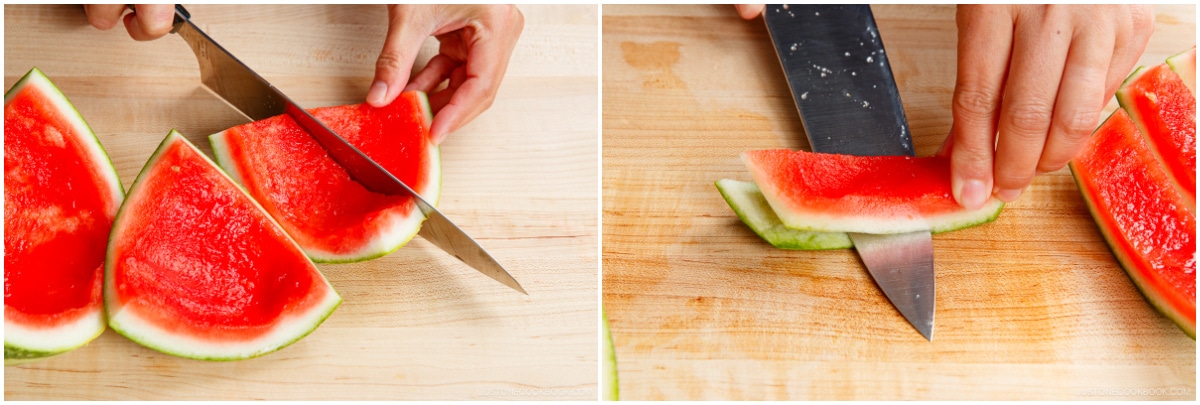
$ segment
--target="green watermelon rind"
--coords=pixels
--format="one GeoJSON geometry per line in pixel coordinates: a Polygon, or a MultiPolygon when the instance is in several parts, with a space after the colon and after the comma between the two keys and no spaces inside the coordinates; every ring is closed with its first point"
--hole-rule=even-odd
{"type": "MultiPolygon", "coordinates": [[[[34,332],[14,323],[9,319],[5,318],[5,365],[13,365],[43,359],[68,352],[86,345],[102,334],[106,327],[105,313],[102,307],[97,313],[82,318],[76,322],[51,329],[34,332]],[[60,341],[51,347],[37,346],[49,341],[60,341]],[[74,333],[64,333],[63,329],[79,329],[74,333]],[[66,339],[76,335],[78,339],[66,339]],[[22,335],[32,335],[25,337],[16,337],[22,335]],[[15,339],[22,342],[10,342],[15,339]],[[60,343],[65,339],[68,343],[60,343]]],[[[75,133],[88,135],[77,138],[87,149],[96,174],[100,176],[108,186],[113,205],[111,214],[115,215],[124,198],[124,189],[116,172],[114,165],[91,127],[65,95],[39,68],[33,67],[5,93],[5,106],[27,86],[37,86],[52,101],[57,112],[67,120],[70,125],[76,129],[75,133]]]]}
{"type": "MultiPolygon", "coordinates": [[[[342,303],[341,297],[318,270],[318,273],[328,288],[325,299],[306,314],[320,313],[301,324],[303,331],[254,351],[228,354],[201,354],[191,353],[161,344],[157,340],[138,330],[139,327],[154,327],[142,323],[140,319],[132,315],[126,317],[120,312],[113,314],[118,306],[113,295],[115,290],[111,260],[105,260],[104,305],[110,328],[129,339],[137,343],[160,352],[180,357],[209,361],[234,361],[262,356],[282,349],[309,335],[319,327],[342,303]]],[[[128,194],[135,197],[143,179],[152,168],[169,145],[176,140],[183,140],[185,144],[195,150],[194,146],[175,130],[171,130],[159,145],[138,174],[128,194]]],[[[195,152],[246,196],[256,208],[278,228],[283,229],[250,195],[203,153],[195,152]]],[[[115,218],[106,257],[112,256],[118,231],[125,212],[125,204],[115,218]]],[[[284,237],[298,250],[302,251],[292,238],[283,232],[284,237]]],[[[161,334],[170,339],[185,339],[180,335],[161,334]]]]}
{"type": "MultiPolygon", "coordinates": [[[[426,218],[415,204],[406,219],[390,227],[386,235],[377,235],[373,238],[375,243],[368,244],[358,251],[344,254],[335,254],[304,248],[305,253],[315,262],[324,263],[353,263],[376,259],[393,253],[409,243],[418,233],[426,218]]],[[[208,137],[217,165],[224,171],[245,191],[243,175],[237,168],[227,146],[226,131],[221,131],[208,137]]],[[[440,152],[439,146],[430,143],[427,151],[431,160],[428,173],[427,186],[421,196],[435,208],[439,203],[442,184],[440,152]]],[[[431,124],[433,117],[426,92],[416,92],[423,111],[424,125],[428,128],[431,124]]]]}
{"type": "Polygon", "coordinates": [[[792,250],[818,250],[841,249],[853,247],[853,243],[847,234],[842,232],[826,232],[797,230],[785,227],[771,208],[755,183],[726,179],[716,180],[715,185],[727,203],[742,221],[761,238],[776,248],[792,250]]]}
{"type": "Polygon", "coordinates": [[[1196,47],[1190,49],[1171,56],[1165,60],[1168,65],[1181,79],[1184,83],[1192,92],[1195,96],[1195,75],[1196,71],[1195,62],[1195,57],[1196,47]]]}
{"type": "MultiPolygon", "coordinates": [[[[791,250],[820,250],[843,249],[853,247],[853,243],[846,232],[826,231],[818,231],[790,228],[784,225],[775,213],[755,183],[726,179],[716,181],[716,186],[728,204],[738,217],[762,239],[777,248],[791,250]]],[[[994,209],[983,211],[986,215],[981,215],[957,222],[945,222],[929,231],[935,234],[959,230],[976,226],[995,221],[1003,208],[1003,203],[993,200],[994,209]]]]}
{"type": "Polygon", "coordinates": [[[1192,339],[1196,338],[1194,327],[1189,329],[1187,319],[1172,305],[1146,285],[1135,264],[1135,260],[1127,255],[1124,250],[1119,248],[1116,241],[1119,236],[1115,235],[1116,231],[1104,225],[1105,221],[1103,215],[1096,206],[1093,200],[1094,198],[1084,185],[1080,170],[1073,160],[1067,164],[1074,180],[1081,193],[1086,206],[1111,253],[1116,257],[1119,264],[1138,290],[1151,304],[1155,309],[1173,322],[1192,339]]]}
{"type": "Polygon", "coordinates": [[[602,382],[601,380],[602,400],[607,401],[615,401],[619,400],[619,380],[617,370],[617,361],[615,350],[614,342],[610,331],[608,319],[605,312],[602,307],[601,311],[604,345],[603,349],[602,382]]]}

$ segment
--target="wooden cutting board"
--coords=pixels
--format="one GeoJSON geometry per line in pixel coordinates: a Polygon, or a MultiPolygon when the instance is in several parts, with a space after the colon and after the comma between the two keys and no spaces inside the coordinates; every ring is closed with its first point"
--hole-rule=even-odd
{"type": "MultiPolygon", "coordinates": [[[[748,149],[808,147],[776,56],[762,22],[743,21],[727,6],[604,6],[602,19],[603,105],[603,302],[615,340],[622,399],[1178,399],[1196,399],[1196,343],[1145,301],[1107,249],[1067,169],[1038,177],[1019,201],[1009,205],[995,223],[933,237],[937,283],[936,326],[934,342],[926,341],[899,315],[873,283],[852,250],[810,252],[777,250],[757,238],[730,210],[712,183],[720,178],[751,180],[738,155],[748,149]]],[[[948,133],[956,64],[954,6],[873,6],[908,117],[918,155],[933,155],[948,133]]],[[[1195,44],[1195,7],[1157,6],[1156,29],[1141,64],[1154,64],[1195,44]]]]}
{"type": "MultiPolygon", "coordinates": [[[[4,399],[471,399],[597,399],[598,195],[598,6],[521,6],[527,22],[493,107],[441,144],[443,185],[440,208],[491,252],[530,292],[528,298],[474,271],[420,238],[387,257],[358,264],[318,265],[345,301],[321,327],[298,343],[266,356],[238,362],[214,363],[177,358],[147,349],[109,330],[86,347],[42,362],[4,368],[4,399]]],[[[129,187],[147,158],[171,128],[177,129],[208,153],[207,135],[243,122],[239,115],[200,87],[196,60],[182,40],[171,37],[141,44],[129,38],[122,28],[102,32],[90,27],[80,6],[5,5],[4,80],[6,89],[35,65],[55,81],[93,127],[108,152],[125,187],[129,187]]],[[[189,5],[197,25],[302,105],[312,107],[362,102],[387,30],[385,6],[237,6],[189,5]]],[[[419,58],[418,68],[436,52],[436,42],[428,41],[419,58]]]]}

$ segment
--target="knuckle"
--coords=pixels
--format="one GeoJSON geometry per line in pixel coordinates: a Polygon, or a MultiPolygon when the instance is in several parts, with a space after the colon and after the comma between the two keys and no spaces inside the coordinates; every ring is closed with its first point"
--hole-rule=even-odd
{"type": "Polygon", "coordinates": [[[997,169],[994,178],[994,189],[1023,189],[1031,183],[1035,173],[1031,169],[1022,169],[1018,170],[1014,168],[1006,168],[1002,170],[997,169]]]}
{"type": "Polygon", "coordinates": [[[401,56],[395,52],[382,52],[376,62],[376,66],[377,70],[390,71],[398,71],[404,69],[401,56]]]}
{"type": "Polygon", "coordinates": [[[955,119],[974,121],[992,121],[995,116],[995,111],[998,104],[998,93],[987,88],[973,87],[962,88],[955,92],[952,102],[952,112],[955,119]]]}
{"type": "Polygon", "coordinates": [[[1006,108],[1003,114],[1003,118],[1009,129],[1007,136],[1016,136],[1024,140],[1033,140],[1044,136],[1049,128],[1052,117],[1052,104],[1043,100],[1034,98],[1020,102],[1015,102],[1006,108]]]}
{"type": "Polygon", "coordinates": [[[1090,111],[1074,111],[1063,115],[1058,121],[1058,135],[1071,144],[1076,144],[1085,140],[1089,137],[1097,123],[1097,115],[1090,111]]]}

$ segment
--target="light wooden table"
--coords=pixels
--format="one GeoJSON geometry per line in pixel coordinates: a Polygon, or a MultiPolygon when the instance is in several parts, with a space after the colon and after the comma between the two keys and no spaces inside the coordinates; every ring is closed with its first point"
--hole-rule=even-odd
{"type": "MultiPolygon", "coordinates": [[[[279,352],[240,362],[214,363],[177,358],[147,349],[109,330],[84,348],[48,360],[4,369],[5,399],[472,399],[597,399],[598,199],[598,6],[581,6],[522,6],[527,23],[493,107],[442,143],[443,190],[439,207],[491,252],[530,292],[528,298],[474,271],[420,238],[387,257],[360,264],[318,265],[345,301],[313,334],[279,352]]],[[[131,40],[122,28],[101,32],[88,25],[81,7],[56,5],[5,5],[4,80],[6,89],[34,65],[43,70],[66,94],[98,134],[126,188],[163,137],[174,127],[209,154],[207,135],[244,121],[200,86],[196,60],[182,40],[170,37],[142,44],[131,40]]],[[[235,6],[189,5],[197,25],[301,104],[310,107],[361,102],[367,91],[387,27],[384,6],[235,6]]],[[[436,41],[426,42],[418,67],[436,51],[436,41]]]]}
{"type": "MultiPolygon", "coordinates": [[[[738,220],[712,184],[718,178],[751,179],[737,155],[748,149],[808,148],[779,64],[762,23],[742,21],[726,6],[604,6],[602,19],[603,105],[603,302],[611,322],[623,399],[1196,399],[1196,343],[1148,304],[1118,265],[1097,230],[1067,169],[1042,176],[992,224],[933,237],[937,285],[935,341],[926,341],[903,319],[876,287],[852,250],[809,252],[777,250],[760,240],[738,220]]],[[[908,117],[918,155],[933,155],[950,129],[949,109],[956,71],[954,6],[878,6],[873,7],[908,117]]],[[[1195,7],[1158,6],[1156,31],[1141,63],[1154,64],[1195,44],[1195,7]]]]}

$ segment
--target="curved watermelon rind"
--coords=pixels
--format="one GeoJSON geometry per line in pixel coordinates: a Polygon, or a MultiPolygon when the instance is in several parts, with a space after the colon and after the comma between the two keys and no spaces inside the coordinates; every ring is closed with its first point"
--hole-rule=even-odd
{"type": "Polygon", "coordinates": [[[1181,311],[1147,285],[1133,258],[1129,257],[1117,244],[1117,240],[1120,236],[1114,234],[1115,231],[1103,225],[1103,215],[1093,201],[1094,197],[1083,183],[1083,179],[1080,170],[1073,160],[1067,164],[1074,180],[1082,195],[1087,208],[1102,236],[1107,246],[1131,281],[1139,291],[1157,311],[1167,317],[1192,339],[1196,338],[1194,324],[1190,323],[1181,311]]]}
{"type": "MultiPolygon", "coordinates": [[[[102,334],[106,327],[105,313],[101,305],[98,310],[71,323],[52,328],[27,328],[6,317],[4,322],[5,338],[5,365],[26,363],[62,354],[86,345],[102,334]]],[[[6,106],[27,87],[33,86],[39,89],[53,104],[54,109],[75,129],[74,133],[84,135],[77,138],[88,152],[89,161],[93,166],[93,171],[107,186],[111,203],[109,215],[115,216],[124,198],[124,189],[108,154],[90,126],[62,91],[38,67],[33,67],[4,94],[6,106]]]]}
{"type": "MultiPolygon", "coordinates": [[[[414,204],[408,215],[399,222],[382,227],[388,231],[374,237],[373,242],[356,251],[337,254],[305,247],[304,251],[314,262],[339,264],[360,262],[376,259],[393,253],[409,243],[418,233],[425,219],[419,208],[414,204]]],[[[217,164],[227,174],[245,191],[245,178],[237,166],[228,146],[227,131],[221,131],[208,137],[217,164]]],[[[431,160],[425,183],[427,188],[421,191],[422,198],[436,208],[439,203],[442,184],[440,150],[437,145],[429,143],[427,153],[431,160]]],[[[431,126],[433,116],[426,92],[414,91],[422,112],[423,125],[426,129],[431,126]]]]}
{"type": "Polygon", "coordinates": [[[853,247],[853,242],[845,232],[822,232],[797,230],[785,227],[771,208],[755,183],[726,179],[716,180],[715,185],[727,203],[742,221],[761,238],[776,248],[791,250],[819,250],[842,249],[853,247]]]}
{"type": "MultiPolygon", "coordinates": [[[[290,330],[304,330],[288,339],[280,340],[273,344],[250,351],[234,352],[221,352],[214,350],[189,352],[161,343],[169,340],[176,346],[181,346],[178,342],[186,340],[177,335],[163,334],[156,327],[143,322],[135,316],[124,316],[113,294],[115,289],[111,259],[105,261],[104,297],[105,312],[108,316],[108,326],[118,333],[137,343],[160,352],[180,357],[209,361],[233,361],[257,357],[277,351],[292,344],[310,334],[330,316],[342,302],[341,298],[318,270],[318,274],[329,288],[324,300],[307,313],[318,315],[290,330]]],[[[171,130],[159,145],[143,167],[131,187],[129,195],[136,196],[142,180],[153,167],[167,147],[177,140],[181,140],[188,146],[195,150],[194,146],[175,130],[171,130]]],[[[197,155],[202,157],[237,188],[276,227],[282,229],[251,196],[226,173],[196,149],[197,155]]],[[[116,244],[110,242],[116,239],[125,210],[123,205],[115,220],[106,257],[111,256],[116,244]]],[[[190,344],[202,347],[204,343],[196,341],[184,342],[183,346],[190,344]]],[[[299,250],[297,243],[284,233],[284,237],[299,250]]],[[[283,334],[277,330],[273,335],[283,334]]]]}

